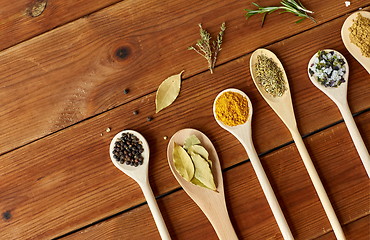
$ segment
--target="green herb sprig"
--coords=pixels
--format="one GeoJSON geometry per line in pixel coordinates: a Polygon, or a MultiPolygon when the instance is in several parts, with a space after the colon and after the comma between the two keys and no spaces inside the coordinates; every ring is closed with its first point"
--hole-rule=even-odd
{"type": "Polygon", "coordinates": [[[221,30],[217,36],[217,40],[212,42],[212,47],[210,44],[211,35],[205,30],[202,28],[201,24],[199,24],[200,30],[200,36],[201,38],[197,41],[196,46],[198,49],[192,46],[188,47],[188,50],[193,50],[195,51],[206,59],[208,63],[208,66],[211,72],[211,74],[213,74],[213,70],[215,65],[218,53],[220,52],[222,48],[221,47],[222,41],[226,27],[225,26],[225,21],[221,26],[220,28],[221,30]]]}
{"type": "Polygon", "coordinates": [[[312,21],[316,22],[314,18],[308,15],[313,13],[312,11],[308,10],[302,5],[300,1],[297,2],[293,0],[282,0],[280,3],[284,6],[274,7],[262,7],[257,4],[253,2],[253,6],[254,5],[259,8],[257,9],[259,10],[245,9],[248,13],[245,15],[247,19],[252,16],[258,14],[264,14],[263,16],[261,28],[263,26],[265,19],[266,14],[269,14],[277,10],[284,10],[279,13],[289,12],[295,14],[299,17],[301,17],[302,18],[295,23],[298,23],[302,21],[307,18],[311,19],[312,21]]]}

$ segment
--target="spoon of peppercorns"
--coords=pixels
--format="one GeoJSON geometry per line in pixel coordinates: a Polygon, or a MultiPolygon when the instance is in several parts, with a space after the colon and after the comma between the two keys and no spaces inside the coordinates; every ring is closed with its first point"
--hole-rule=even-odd
{"type": "Polygon", "coordinates": [[[149,157],[150,153],[149,146],[145,138],[138,132],[131,130],[125,130],[120,132],[112,139],[109,151],[111,160],[115,166],[138,183],[142,190],[156,224],[159,232],[162,239],[171,239],[157,203],[149,183],[148,175],[149,157]]]}

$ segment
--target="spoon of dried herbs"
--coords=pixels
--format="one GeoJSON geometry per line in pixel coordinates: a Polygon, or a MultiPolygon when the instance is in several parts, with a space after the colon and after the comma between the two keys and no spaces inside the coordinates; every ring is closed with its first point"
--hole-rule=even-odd
{"type": "Polygon", "coordinates": [[[343,231],[331,204],[326,192],[314,166],[307,150],[300,134],[298,130],[293,108],[288,80],[282,64],[274,53],[266,49],[258,49],[251,55],[250,62],[250,72],[255,85],[262,96],[269,105],[285,124],[291,133],[294,141],[301,156],[304,164],[310,177],[319,198],[327,215],[337,239],[345,239],[343,231]],[[279,89],[275,91],[282,93],[281,96],[275,96],[268,90],[275,89],[279,89]],[[265,62],[261,62],[259,56],[266,56],[269,60],[265,62]],[[281,85],[281,81],[280,76],[285,84],[281,85]],[[263,85],[264,81],[269,82],[263,85]]]}
{"type": "Polygon", "coordinates": [[[110,144],[109,153],[113,164],[120,170],[137,182],[142,190],[149,207],[154,219],[159,232],[162,239],[169,240],[171,239],[159,208],[157,204],[149,183],[148,175],[149,157],[150,153],[149,146],[145,138],[138,132],[131,130],[125,130],[115,135],[110,144]],[[133,152],[138,152],[132,148],[139,149],[143,149],[138,151],[141,155],[136,158],[135,157],[131,157],[133,152]],[[136,165],[131,163],[142,156],[141,164],[136,165]],[[128,156],[126,157],[120,157],[122,156],[128,156]]]}
{"type": "Polygon", "coordinates": [[[237,89],[230,88],[219,93],[215,99],[213,106],[213,112],[216,122],[223,128],[232,134],[238,139],[245,149],[259,181],[266,198],[283,236],[286,240],[294,239],[289,227],[271,186],[252,142],[251,122],[253,110],[251,102],[245,93],[237,89]]]}
{"type": "Polygon", "coordinates": [[[341,34],[342,40],[346,48],[350,53],[366,70],[370,75],[370,36],[369,38],[370,30],[370,12],[366,11],[358,11],[348,16],[343,25],[341,30],[341,34]]]}
{"type": "Polygon", "coordinates": [[[343,117],[345,123],[367,173],[370,179],[370,156],[354,120],[347,102],[347,93],[349,70],[348,62],[342,54],[337,51],[329,49],[321,50],[313,56],[309,62],[308,67],[308,74],[311,81],[315,86],[329,97],[338,107],[343,117]]]}
{"type": "Polygon", "coordinates": [[[209,220],[216,232],[220,240],[236,240],[238,239],[229,217],[226,205],[221,167],[216,150],[211,141],[205,134],[195,129],[189,129],[183,129],[175,133],[170,140],[168,144],[167,153],[168,162],[171,170],[176,179],[187,194],[188,194],[204,213],[209,220]],[[193,135],[197,138],[203,147],[208,151],[209,155],[208,159],[212,162],[211,169],[216,189],[206,187],[202,187],[189,179],[185,179],[183,173],[181,176],[175,165],[174,152],[175,147],[179,145],[186,147],[186,140],[193,135]]]}

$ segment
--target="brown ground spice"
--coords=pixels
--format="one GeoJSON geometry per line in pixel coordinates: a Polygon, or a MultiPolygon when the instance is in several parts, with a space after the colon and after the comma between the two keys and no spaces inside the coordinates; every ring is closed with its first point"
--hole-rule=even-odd
{"type": "Polygon", "coordinates": [[[356,19],[357,20],[353,20],[354,23],[352,25],[349,29],[350,33],[349,37],[352,43],[354,43],[356,46],[360,48],[362,55],[366,57],[370,57],[370,19],[362,16],[359,12],[356,19]]]}

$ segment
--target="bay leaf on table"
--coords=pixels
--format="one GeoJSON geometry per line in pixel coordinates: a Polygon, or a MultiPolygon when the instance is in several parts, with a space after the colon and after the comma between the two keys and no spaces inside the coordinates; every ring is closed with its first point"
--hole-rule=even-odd
{"type": "Polygon", "coordinates": [[[174,142],[173,155],[173,159],[175,168],[177,171],[185,180],[190,182],[190,181],[193,177],[195,172],[194,165],[192,160],[184,148],[179,145],[175,143],[174,142]]]}
{"type": "Polygon", "coordinates": [[[156,107],[156,113],[167,107],[174,102],[178,95],[180,91],[181,83],[181,75],[184,71],[180,73],[169,77],[161,83],[156,93],[156,101],[155,99],[156,107]]]}

